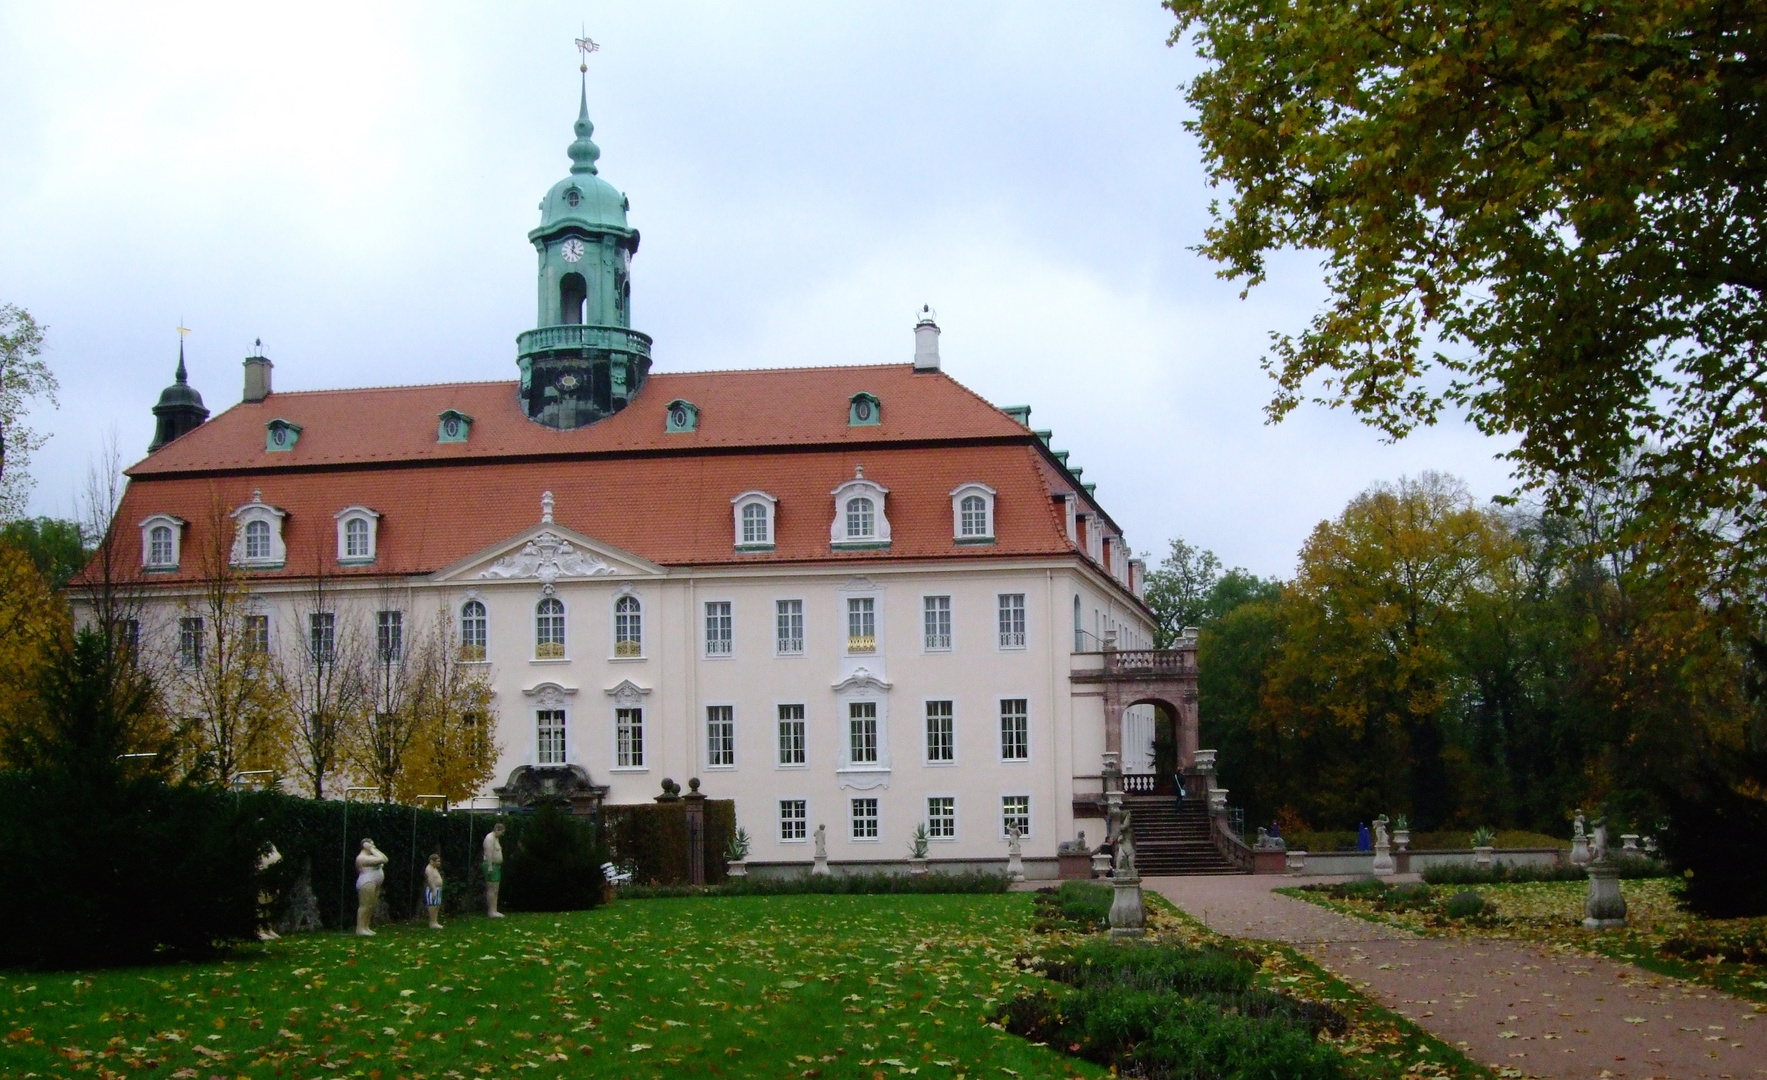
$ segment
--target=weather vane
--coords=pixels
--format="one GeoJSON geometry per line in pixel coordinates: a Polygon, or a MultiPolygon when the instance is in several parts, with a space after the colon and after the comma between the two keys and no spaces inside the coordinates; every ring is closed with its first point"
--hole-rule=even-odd
{"type": "Polygon", "coordinates": [[[586,35],[586,27],[584,27],[582,36],[575,40],[575,45],[581,55],[580,64],[580,72],[587,73],[587,59],[588,55],[599,50],[600,46],[586,35]]]}
{"type": "Polygon", "coordinates": [[[181,339],[187,336],[191,331],[191,329],[184,326],[181,318],[176,329],[181,339]]]}

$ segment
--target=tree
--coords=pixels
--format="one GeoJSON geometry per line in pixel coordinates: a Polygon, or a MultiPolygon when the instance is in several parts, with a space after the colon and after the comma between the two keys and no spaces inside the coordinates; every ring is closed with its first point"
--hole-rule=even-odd
{"type": "Polygon", "coordinates": [[[33,398],[44,398],[53,406],[58,383],[46,364],[40,359],[45,331],[26,310],[11,304],[0,304],[0,523],[10,519],[21,511],[31,483],[27,470],[31,454],[46,438],[24,424],[24,417],[33,398]]]}
{"type": "Polygon", "coordinates": [[[423,640],[418,692],[413,696],[418,721],[407,774],[411,794],[440,794],[455,802],[472,797],[492,778],[499,751],[495,741],[496,718],[490,683],[481,665],[462,662],[450,610],[442,604],[423,640]]]}
{"type": "Polygon", "coordinates": [[[35,519],[20,519],[0,526],[0,542],[8,543],[25,552],[54,589],[61,590],[84,565],[88,554],[80,522],[39,517],[35,519]]]}
{"type": "Polygon", "coordinates": [[[1221,562],[1213,552],[1194,547],[1180,537],[1169,541],[1169,551],[1158,567],[1148,573],[1143,597],[1156,616],[1155,648],[1169,648],[1185,628],[1199,626],[1207,615],[1207,599],[1220,577],[1221,562]]]}
{"type": "Polygon", "coordinates": [[[410,755],[426,710],[428,691],[424,678],[426,644],[407,640],[399,598],[390,591],[382,594],[376,615],[375,640],[364,667],[368,688],[367,700],[357,723],[347,730],[344,750],[349,766],[359,778],[376,788],[381,800],[390,802],[415,792],[408,792],[410,755]]]}
{"type": "Polygon", "coordinates": [[[1330,299],[1301,335],[1277,335],[1266,363],[1278,386],[1268,414],[1280,419],[1305,399],[1345,407],[1395,439],[1461,408],[1482,431],[1519,440],[1510,456],[1523,480],[1561,498],[1560,483],[1602,483],[1636,461],[1656,533],[1732,596],[1755,598],[1767,556],[1764,441],[1767,437],[1767,160],[1757,150],[1767,136],[1767,10],[1759,0],[1631,0],[1591,5],[1574,0],[1276,4],[1253,0],[1165,0],[1177,19],[1172,44],[1191,34],[1207,66],[1187,87],[1211,180],[1231,190],[1200,250],[1249,287],[1264,281],[1270,253],[1297,248],[1321,253],[1330,299]]]}
{"type": "Polygon", "coordinates": [[[38,688],[71,630],[66,606],[54,593],[27,554],[0,538],[0,741],[22,736],[36,728],[42,720],[38,688]]]}
{"type": "Polygon", "coordinates": [[[316,539],[316,570],[301,601],[294,605],[294,622],[289,635],[298,646],[284,650],[278,663],[277,681],[291,719],[290,760],[309,796],[323,799],[343,764],[346,746],[368,707],[369,691],[366,656],[357,622],[339,611],[331,577],[326,572],[322,537],[316,539]]]}

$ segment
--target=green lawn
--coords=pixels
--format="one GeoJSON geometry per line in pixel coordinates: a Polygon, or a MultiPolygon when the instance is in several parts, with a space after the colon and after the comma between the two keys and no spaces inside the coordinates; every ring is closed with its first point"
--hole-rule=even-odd
{"type": "Polygon", "coordinates": [[[1020,895],[796,896],[627,901],[589,912],[456,921],[440,932],[409,924],[384,928],[375,939],[316,933],[243,949],[223,962],[81,973],[0,973],[0,1075],[8,1077],[119,1077],[143,1070],[174,1079],[321,1077],[476,1079],[530,1068],[534,1075],[647,1077],[716,1076],[1103,1076],[1103,1071],[985,1024],[997,1003],[1037,978],[1019,973],[1013,959],[1051,940],[1031,932],[1031,897],[1020,895]]]}

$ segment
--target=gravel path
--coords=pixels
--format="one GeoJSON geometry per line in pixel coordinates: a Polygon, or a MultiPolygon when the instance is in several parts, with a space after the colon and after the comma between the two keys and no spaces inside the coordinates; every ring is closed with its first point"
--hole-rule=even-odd
{"type": "Polygon", "coordinates": [[[1294,882],[1281,876],[1147,878],[1146,885],[1225,935],[1291,942],[1330,970],[1479,1061],[1530,1077],[1670,1079],[1767,1077],[1767,1018],[1752,1005],[1707,988],[1659,976],[1628,964],[1550,951],[1528,943],[1468,938],[1427,938],[1340,914],[1270,891],[1294,882]]]}

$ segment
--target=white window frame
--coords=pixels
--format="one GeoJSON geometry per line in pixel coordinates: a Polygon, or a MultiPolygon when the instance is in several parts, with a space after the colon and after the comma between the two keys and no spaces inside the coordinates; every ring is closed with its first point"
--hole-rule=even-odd
{"type": "Polygon", "coordinates": [[[178,645],[177,650],[178,666],[185,670],[194,670],[202,665],[206,652],[206,621],[201,615],[187,615],[178,617],[178,645]]]}
{"type": "Polygon", "coordinates": [[[626,679],[604,692],[609,696],[608,758],[611,772],[634,773],[648,772],[653,740],[650,735],[648,706],[645,699],[652,693],[651,689],[637,686],[630,679],[626,679]],[[624,722],[621,715],[624,710],[636,710],[636,729],[638,736],[639,754],[636,764],[622,764],[620,739],[624,722]]]}
{"type": "Polygon", "coordinates": [[[832,490],[834,512],[830,535],[831,548],[887,548],[891,542],[891,528],[887,513],[887,501],[888,489],[859,475],[832,490]],[[873,511],[873,529],[871,533],[859,536],[849,535],[847,509],[849,501],[858,498],[871,499],[873,511]]]}
{"type": "Polygon", "coordinates": [[[954,793],[928,792],[923,799],[923,820],[927,826],[928,838],[931,843],[955,843],[959,833],[958,806],[960,802],[954,793]],[[950,800],[950,835],[942,835],[935,833],[933,826],[933,818],[931,802],[935,799],[950,800]]]}
{"type": "Polygon", "coordinates": [[[713,598],[702,602],[702,656],[709,660],[729,660],[734,658],[734,600],[713,598]],[[721,639],[713,637],[714,606],[721,605],[723,609],[721,616],[726,621],[721,639]],[[715,648],[715,643],[721,643],[721,651],[715,648]]]}
{"type": "Polygon", "coordinates": [[[850,656],[866,656],[879,654],[880,650],[878,627],[880,622],[879,599],[876,595],[843,596],[844,653],[850,656]],[[868,620],[871,634],[855,633],[855,629],[864,629],[868,620]],[[871,642],[870,649],[863,646],[866,639],[871,642]]]}
{"type": "Polygon", "coordinates": [[[648,770],[647,753],[648,748],[646,707],[642,703],[626,704],[615,703],[612,730],[614,743],[612,772],[638,772],[648,770]],[[635,761],[623,756],[624,752],[620,744],[626,721],[621,714],[629,711],[636,713],[637,752],[635,761]]]}
{"type": "Polygon", "coordinates": [[[731,500],[733,508],[734,549],[739,552],[761,552],[774,550],[776,533],[775,527],[777,499],[765,491],[751,490],[738,495],[731,500]],[[762,507],[764,535],[750,540],[745,531],[745,513],[748,507],[762,507]]]}
{"type": "Polygon", "coordinates": [[[957,766],[957,740],[955,698],[929,698],[922,701],[922,742],[923,764],[929,767],[942,768],[957,766]],[[950,756],[946,758],[934,758],[931,753],[932,747],[932,720],[931,709],[935,702],[949,706],[950,712],[946,718],[950,723],[950,756]]]}
{"type": "Polygon", "coordinates": [[[231,559],[233,565],[249,569],[279,569],[286,563],[286,550],[282,533],[282,524],[287,515],[284,510],[263,502],[260,491],[254,491],[252,501],[233,510],[229,515],[236,523],[231,559]],[[269,548],[266,554],[248,557],[246,553],[246,529],[252,522],[262,522],[269,530],[269,548]]]}
{"type": "Polygon", "coordinates": [[[645,659],[645,607],[642,597],[631,589],[622,589],[614,597],[609,609],[610,661],[641,661],[645,659]],[[620,622],[621,616],[620,605],[628,600],[637,606],[636,615],[638,622],[637,652],[621,654],[622,644],[620,622]]]}
{"type": "Polygon", "coordinates": [[[953,651],[955,639],[954,614],[954,597],[949,593],[922,594],[921,641],[922,651],[929,653],[943,653],[953,651]],[[931,627],[930,617],[934,614],[934,601],[944,600],[944,639],[942,645],[936,642],[936,636],[931,627]]]}
{"type": "Polygon", "coordinates": [[[335,513],[337,533],[337,560],[340,565],[370,565],[377,559],[377,541],[379,513],[365,506],[353,505],[335,513]],[[351,522],[363,522],[366,528],[366,553],[353,554],[349,551],[348,530],[351,522]]]}
{"type": "Polygon", "coordinates": [[[891,759],[889,743],[889,685],[863,667],[833,686],[835,693],[838,748],[837,781],[839,787],[849,787],[865,790],[888,785],[891,771],[891,759]],[[876,707],[877,729],[877,758],[875,762],[854,762],[851,753],[851,704],[871,702],[876,707]]]}
{"type": "Polygon", "coordinates": [[[532,638],[531,663],[568,663],[569,625],[569,609],[563,598],[554,593],[549,595],[543,595],[533,603],[530,626],[532,638]],[[540,634],[540,609],[542,604],[555,603],[559,605],[559,639],[557,643],[559,651],[558,656],[542,656],[540,634]]]}
{"type": "Polygon", "coordinates": [[[808,818],[808,798],[783,796],[777,800],[778,827],[777,834],[779,842],[783,844],[804,844],[809,842],[811,833],[807,826],[808,818]],[[799,816],[795,818],[798,835],[787,836],[785,827],[788,820],[786,813],[786,804],[795,804],[799,816]]]}
{"type": "Polygon", "coordinates": [[[774,605],[775,656],[800,657],[805,654],[806,620],[806,603],[803,598],[795,597],[775,598],[774,605]],[[781,619],[795,614],[797,635],[795,639],[782,634],[781,619]],[[787,611],[785,605],[796,604],[796,613],[787,611]],[[786,647],[795,642],[795,649],[786,647]]]}
{"type": "Polygon", "coordinates": [[[246,646],[246,651],[265,654],[271,651],[270,629],[270,620],[268,614],[248,613],[242,617],[242,633],[246,646]]]}
{"type": "Polygon", "coordinates": [[[481,596],[467,596],[459,604],[457,610],[457,632],[459,636],[460,658],[462,663],[476,663],[487,662],[489,658],[489,607],[481,596]],[[477,643],[478,654],[475,656],[468,652],[472,645],[468,640],[468,623],[467,606],[476,604],[478,608],[476,619],[482,640],[477,643]]]}
{"type": "Polygon", "coordinates": [[[1034,830],[1033,800],[1030,793],[1020,792],[1001,793],[1000,802],[999,836],[1001,840],[1009,839],[1007,831],[1007,818],[1006,799],[1021,799],[1025,802],[1023,815],[1024,827],[1020,835],[1021,840],[1032,837],[1034,830]]]}
{"type": "Polygon", "coordinates": [[[337,655],[337,617],[335,611],[309,611],[307,615],[306,638],[305,648],[307,659],[313,663],[335,663],[337,655]],[[315,634],[322,629],[327,646],[323,651],[315,647],[315,634]]]}
{"type": "Polygon", "coordinates": [[[710,770],[730,770],[736,768],[736,711],[733,703],[713,703],[705,705],[704,726],[705,767],[710,770]],[[716,727],[727,725],[727,731],[717,732],[716,727]],[[719,746],[720,739],[727,740],[727,745],[719,746]],[[717,710],[722,710],[722,716],[714,716],[717,710]]]}
{"type": "Polygon", "coordinates": [[[1031,760],[1031,722],[1030,699],[1027,695],[1022,697],[1000,697],[996,699],[997,731],[999,741],[997,745],[998,760],[1003,764],[1028,764],[1031,760]],[[1023,757],[1007,757],[1007,731],[1006,726],[1007,714],[1005,706],[1008,701],[1022,702],[1024,707],[1022,712],[1023,724],[1023,757]]]}
{"type": "Polygon", "coordinates": [[[808,711],[807,702],[776,702],[774,710],[775,723],[774,732],[775,736],[774,753],[775,767],[782,769],[807,769],[808,751],[808,711]],[[797,761],[786,761],[786,741],[785,726],[789,723],[797,725],[798,731],[797,761]],[[781,714],[787,709],[796,709],[800,714],[794,718],[789,718],[781,714]]]}
{"type": "Polygon", "coordinates": [[[184,520],[168,514],[154,514],[140,521],[142,540],[142,566],[147,571],[176,571],[180,565],[182,533],[187,524],[184,520]],[[170,556],[169,561],[158,561],[154,559],[152,532],[157,527],[169,528],[170,556]]]}
{"type": "Polygon", "coordinates": [[[995,541],[995,510],[996,490],[979,482],[971,482],[959,486],[951,492],[953,519],[953,541],[958,544],[989,544],[995,541]],[[983,531],[975,533],[965,532],[962,505],[965,499],[972,496],[981,498],[983,503],[983,531]]]}
{"type": "Polygon", "coordinates": [[[536,739],[534,760],[536,765],[543,766],[566,765],[569,760],[569,717],[567,708],[562,704],[545,704],[536,706],[533,710],[534,727],[536,739]],[[556,759],[548,759],[545,737],[547,729],[541,727],[543,714],[556,714],[558,719],[557,737],[558,747],[556,759]]]}
{"type": "Polygon", "coordinates": [[[881,825],[881,799],[876,796],[853,796],[848,798],[849,806],[849,841],[856,843],[880,843],[883,831],[881,825]],[[870,811],[869,819],[872,835],[862,836],[858,834],[858,826],[861,819],[859,812],[861,803],[868,803],[870,811]]]}
{"type": "Polygon", "coordinates": [[[405,657],[405,645],[403,633],[403,610],[388,608],[375,611],[375,631],[376,659],[380,664],[401,663],[405,657]]]}
{"type": "Polygon", "coordinates": [[[1029,647],[1028,592],[1002,592],[996,594],[996,620],[997,646],[1000,651],[1023,651],[1029,647]],[[1017,597],[1018,631],[1009,630],[1006,621],[1008,610],[1007,599],[1017,597]]]}
{"type": "Polygon", "coordinates": [[[847,702],[843,718],[845,722],[843,733],[846,740],[846,760],[856,768],[878,768],[882,760],[880,722],[878,702],[874,700],[854,700],[847,702]],[[869,721],[869,739],[861,740],[859,736],[865,721],[869,721]],[[867,743],[864,747],[866,754],[862,757],[859,752],[862,742],[867,743]],[[870,716],[862,715],[868,709],[870,716]]]}

